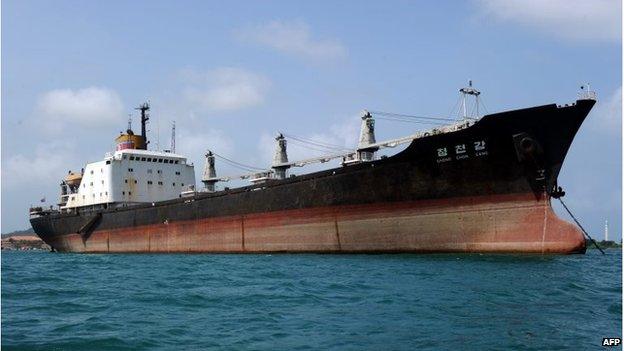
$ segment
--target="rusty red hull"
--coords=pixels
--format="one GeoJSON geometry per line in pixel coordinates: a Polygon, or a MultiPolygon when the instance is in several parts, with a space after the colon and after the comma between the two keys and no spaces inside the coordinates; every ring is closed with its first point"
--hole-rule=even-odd
{"type": "Polygon", "coordinates": [[[59,251],[102,253],[127,252],[166,253],[189,253],[212,252],[236,253],[287,252],[333,252],[337,253],[378,252],[466,252],[560,254],[585,252],[585,241],[582,234],[576,227],[558,218],[547,200],[536,200],[533,193],[482,198],[467,198],[450,201],[429,201],[322,208],[234,216],[193,221],[170,222],[136,227],[95,231],[86,242],[80,234],[72,234],[56,238],[53,244],[59,251]]]}

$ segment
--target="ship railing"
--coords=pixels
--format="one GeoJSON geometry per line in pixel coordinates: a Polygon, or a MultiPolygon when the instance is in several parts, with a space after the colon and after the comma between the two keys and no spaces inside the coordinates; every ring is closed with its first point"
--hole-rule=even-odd
{"type": "Polygon", "coordinates": [[[596,91],[584,90],[578,94],[578,99],[581,100],[596,100],[597,98],[596,91]]]}
{"type": "MultiPolygon", "coordinates": [[[[414,140],[432,135],[442,134],[456,131],[464,129],[476,123],[479,119],[466,119],[449,125],[443,126],[426,131],[420,131],[411,135],[395,139],[375,143],[367,145],[366,148],[393,148],[399,145],[411,142],[414,140]]],[[[357,150],[356,151],[348,152],[321,156],[302,160],[288,162],[277,165],[280,166],[301,167],[315,163],[323,163],[328,162],[334,159],[342,159],[341,164],[344,166],[364,162],[358,156],[357,150]]],[[[262,182],[271,179],[271,170],[263,172],[254,172],[246,174],[213,178],[209,179],[223,182],[227,182],[236,179],[244,180],[248,179],[253,183],[262,182]]]]}
{"type": "MultiPolygon", "coordinates": [[[[454,122],[453,124],[443,126],[426,131],[421,131],[405,137],[379,142],[372,144],[366,145],[366,149],[383,148],[393,148],[399,145],[411,142],[414,140],[432,135],[442,134],[456,131],[464,129],[476,123],[478,119],[470,119],[454,122]]],[[[334,159],[342,159],[341,165],[345,166],[360,163],[364,161],[371,161],[378,158],[373,158],[369,160],[363,160],[358,157],[358,150],[347,152],[327,155],[301,160],[282,163],[275,166],[280,167],[284,166],[293,167],[301,167],[315,163],[323,163],[328,162],[334,159]]],[[[248,180],[254,184],[262,183],[267,181],[273,179],[273,171],[269,170],[259,172],[257,171],[240,175],[236,175],[210,178],[206,180],[218,182],[228,182],[235,179],[248,180]]]]}
{"type": "Polygon", "coordinates": [[[31,218],[34,218],[49,215],[54,213],[58,213],[59,211],[54,209],[52,205],[48,208],[45,208],[37,206],[38,207],[31,207],[29,210],[29,214],[31,218]]]}
{"type": "Polygon", "coordinates": [[[466,120],[457,122],[452,124],[432,129],[427,131],[420,131],[408,136],[404,137],[380,142],[368,145],[368,147],[376,147],[383,148],[388,147],[393,148],[399,145],[410,142],[416,139],[418,139],[432,135],[434,135],[452,132],[467,128],[478,121],[470,119],[471,120],[466,120]]]}

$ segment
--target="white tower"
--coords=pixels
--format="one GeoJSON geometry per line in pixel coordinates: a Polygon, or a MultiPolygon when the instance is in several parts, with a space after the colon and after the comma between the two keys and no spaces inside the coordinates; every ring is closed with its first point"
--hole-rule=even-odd
{"type": "Polygon", "coordinates": [[[277,179],[286,179],[286,172],[290,165],[287,165],[288,161],[287,150],[287,142],[283,135],[284,134],[279,133],[277,137],[275,138],[276,142],[276,147],[272,167],[275,173],[277,179]]]}
{"type": "Polygon", "coordinates": [[[604,235],[605,239],[603,240],[608,241],[608,220],[605,220],[605,224],[604,235]]]}
{"type": "Polygon", "coordinates": [[[369,146],[376,143],[374,128],[374,120],[369,111],[364,110],[361,117],[362,120],[361,127],[360,137],[357,150],[358,155],[358,159],[362,161],[368,161],[372,160],[374,156],[374,152],[378,150],[378,147],[371,147],[369,146]]]}

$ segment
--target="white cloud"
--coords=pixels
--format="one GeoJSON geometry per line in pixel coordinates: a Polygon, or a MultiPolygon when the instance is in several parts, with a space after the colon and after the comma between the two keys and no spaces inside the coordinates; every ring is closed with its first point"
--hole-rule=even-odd
{"type": "Polygon", "coordinates": [[[76,164],[77,156],[74,148],[70,144],[52,143],[47,143],[44,145],[39,145],[31,156],[25,155],[20,153],[12,155],[3,160],[2,167],[2,187],[6,189],[15,189],[21,186],[31,187],[35,185],[43,190],[59,183],[63,176],[71,166],[76,164]]]}
{"type": "Polygon", "coordinates": [[[63,89],[53,90],[45,93],[40,96],[37,103],[38,120],[44,123],[44,126],[48,129],[61,130],[65,125],[96,126],[118,124],[122,121],[123,111],[123,104],[118,94],[111,89],[95,87],[75,90],[67,89],[63,89]]]}
{"type": "Polygon", "coordinates": [[[259,105],[263,103],[271,84],[268,78],[239,68],[223,67],[204,73],[189,70],[184,72],[184,77],[187,83],[191,85],[185,89],[184,93],[188,101],[208,111],[229,111],[247,108],[259,105]]]}
{"type": "Polygon", "coordinates": [[[269,47],[282,52],[300,57],[317,61],[328,61],[342,59],[347,56],[347,50],[337,39],[317,39],[313,38],[310,28],[307,24],[301,21],[272,21],[265,24],[242,30],[237,33],[240,39],[269,47]]]}
{"type": "MultiPolygon", "coordinates": [[[[178,141],[177,146],[177,152],[185,155],[198,154],[202,156],[198,159],[203,159],[203,155],[208,149],[218,153],[229,154],[233,148],[233,143],[221,130],[211,129],[204,132],[193,132],[186,130],[180,131],[177,136],[178,141]]],[[[199,158],[191,158],[196,160],[199,158]]]]}
{"type": "Polygon", "coordinates": [[[617,135],[619,136],[621,132],[622,114],[622,87],[620,86],[610,95],[603,100],[598,95],[598,101],[594,110],[590,115],[588,122],[590,128],[598,132],[617,135]]]}
{"type": "Polygon", "coordinates": [[[188,160],[194,162],[195,166],[196,182],[197,186],[201,186],[201,180],[205,159],[205,153],[209,150],[222,155],[231,155],[233,151],[233,141],[221,131],[216,129],[211,129],[206,131],[199,131],[181,130],[177,135],[178,141],[176,147],[176,152],[186,156],[188,160]]]}
{"type": "Polygon", "coordinates": [[[547,33],[561,39],[572,41],[598,41],[619,42],[621,35],[621,2],[617,0],[490,0],[478,0],[477,3],[482,13],[486,18],[490,16],[503,22],[512,22],[547,33]]]}

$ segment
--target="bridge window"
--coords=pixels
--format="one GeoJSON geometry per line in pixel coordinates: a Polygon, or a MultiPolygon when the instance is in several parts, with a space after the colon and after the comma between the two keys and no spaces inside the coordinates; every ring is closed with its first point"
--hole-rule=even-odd
{"type": "Polygon", "coordinates": [[[111,163],[110,159],[109,161],[108,159],[106,162],[107,165],[111,163]]]}
{"type": "Polygon", "coordinates": [[[131,157],[128,159],[133,160],[136,158],[134,156],[129,156],[131,157]]]}
{"type": "Polygon", "coordinates": [[[178,164],[180,162],[177,160],[176,159],[175,164],[178,164]]]}
{"type": "Polygon", "coordinates": [[[163,185],[163,183],[164,182],[160,181],[159,180],[158,185],[163,185]]]}
{"type": "Polygon", "coordinates": [[[157,158],[153,158],[152,161],[153,162],[157,162],[157,158]]]}
{"type": "Polygon", "coordinates": [[[133,172],[133,168],[128,168],[128,172],[133,172]]]}
{"type": "Polygon", "coordinates": [[[162,157],[161,159],[158,159],[159,164],[160,163],[164,162],[163,161],[162,157]]]}
{"type": "Polygon", "coordinates": [[[147,183],[149,185],[153,184],[153,182],[148,180],[147,183]]]}
{"type": "Polygon", "coordinates": [[[146,159],[147,158],[143,157],[142,156],[141,161],[146,161],[146,159]]]}
{"type": "Polygon", "coordinates": [[[147,158],[147,162],[151,162],[151,158],[147,158]]]}
{"type": "Polygon", "coordinates": [[[180,175],[181,173],[178,171],[175,172],[176,175],[180,175]]]}

